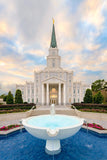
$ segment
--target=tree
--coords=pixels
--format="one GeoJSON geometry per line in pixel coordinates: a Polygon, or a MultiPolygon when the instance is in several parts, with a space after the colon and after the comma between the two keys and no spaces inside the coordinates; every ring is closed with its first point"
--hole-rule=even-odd
{"type": "Polygon", "coordinates": [[[5,94],[1,94],[3,95],[0,95],[0,98],[2,98],[6,95],[5,94]]]}
{"type": "Polygon", "coordinates": [[[22,95],[21,90],[17,89],[15,95],[15,103],[19,104],[23,103],[22,95]]]}
{"type": "Polygon", "coordinates": [[[6,103],[9,104],[13,104],[13,93],[12,95],[11,91],[9,91],[6,99],[6,103]]]}
{"type": "Polygon", "coordinates": [[[91,89],[87,89],[85,95],[84,99],[84,103],[92,103],[92,93],[91,89]]]}
{"type": "Polygon", "coordinates": [[[107,82],[105,82],[104,87],[104,88],[107,92],[107,82]]]}
{"type": "Polygon", "coordinates": [[[101,104],[103,102],[104,98],[100,91],[94,96],[94,103],[101,104]]]}
{"type": "Polygon", "coordinates": [[[7,97],[7,95],[4,95],[3,100],[4,101],[6,101],[7,97]]]}
{"type": "Polygon", "coordinates": [[[98,91],[105,88],[106,86],[107,88],[107,82],[104,81],[104,79],[102,80],[97,80],[94,82],[93,82],[91,86],[92,90],[93,91],[97,92],[98,91]]]}
{"type": "Polygon", "coordinates": [[[3,94],[0,96],[1,99],[2,97],[3,101],[6,101],[7,95],[3,94]]]}

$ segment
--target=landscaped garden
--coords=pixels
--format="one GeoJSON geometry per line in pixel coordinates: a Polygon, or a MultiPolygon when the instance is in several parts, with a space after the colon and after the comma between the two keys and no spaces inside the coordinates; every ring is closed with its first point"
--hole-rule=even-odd
{"type": "Polygon", "coordinates": [[[89,127],[101,130],[107,130],[100,125],[95,123],[86,123],[88,124],[84,123],[83,125],[89,127]]]}
{"type": "Polygon", "coordinates": [[[14,124],[16,125],[10,125],[1,127],[0,130],[1,131],[5,131],[16,128],[22,126],[18,124],[14,124]]]}

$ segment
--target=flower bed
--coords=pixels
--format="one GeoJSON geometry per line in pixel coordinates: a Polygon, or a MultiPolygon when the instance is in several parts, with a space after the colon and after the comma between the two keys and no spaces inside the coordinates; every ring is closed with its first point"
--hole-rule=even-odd
{"type": "Polygon", "coordinates": [[[86,123],[88,124],[84,123],[83,125],[93,128],[95,128],[101,130],[107,130],[104,128],[100,125],[93,123],[86,123]]]}
{"type": "Polygon", "coordinates": [[[17,124],[15,125],[4,126],[0,128],[0,131],[6,131],[10,129],[16,128],[22,126],[17,124]]]}

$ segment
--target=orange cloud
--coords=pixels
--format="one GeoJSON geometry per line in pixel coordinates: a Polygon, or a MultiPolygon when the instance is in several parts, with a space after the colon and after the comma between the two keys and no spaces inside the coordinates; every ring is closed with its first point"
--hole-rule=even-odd
{"type": "Polygon", "coordinates": [[[0,21],[0,34],[5,35],[3,34],[12,35],[15,33],[15,29],[14,28],[9,26],[9,24],[8,24],[4,21],[0,21]]]}

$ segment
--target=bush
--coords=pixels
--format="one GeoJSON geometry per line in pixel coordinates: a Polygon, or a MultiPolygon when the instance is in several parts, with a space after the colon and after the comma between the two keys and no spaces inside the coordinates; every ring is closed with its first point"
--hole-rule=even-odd
{"type": "Polygon", "coordinates": [[[22,104],[23,102],[21,90],[17,89],[15,95],[15,103],[18,104],[22,104]]]}
{"type": "Polygon", "coordinates": [[[6,99],[6,103],[9,104],[13,104],[13,93],[12,95],[11,91],[9,91],[6,99]]]}
{"type": "Polygon", "coordinates": [[[24,104],[28,104],[28,102],[24,102],[24,104]]]}
{"type": "Polygon", "coordinates": [[[73,103],[74,106],[78,109],[102,109],[107,110],[107,104],[91,104],[87,103],[89,104],[85,103],[73,103]]]}
{"type": "Polygon", "coordinates": [[[94,103],[98,104],[102,104],[102,103],[104,99],[104,98],[100,91],[94,96],[93,100],[94,102],[94,103]]]}
{"type": "Polygon", "coordinates": [[[32,108],[32,106],[35,106],[35,104],[33,103],[29,104],[10,104],[4,105],[0,105],[0,113],[13,112],[23,111],[28,110],[32,108]]]}
{"type": "Polygon", "coordinates": [[[87,89],[85,95],[84,99],[84,103],[92,103],[92,91],[89,89],[87,89]]]}

